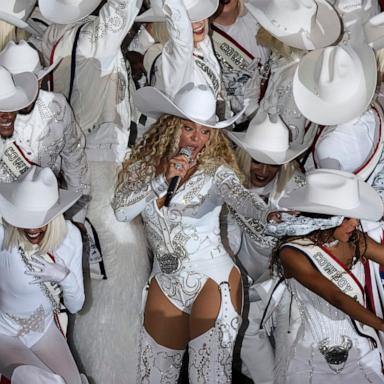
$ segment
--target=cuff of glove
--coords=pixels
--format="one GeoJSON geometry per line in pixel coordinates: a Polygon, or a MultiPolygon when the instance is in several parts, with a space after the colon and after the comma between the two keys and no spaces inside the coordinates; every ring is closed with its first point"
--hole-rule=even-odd
{"type": "Polygon", "coordinates": [[[158,198],[161,197],[163,197],[166,193],[168,188],[168,184],[163,174],[162,174],[152,179],[150,184],[152,189],[158,198]]]}

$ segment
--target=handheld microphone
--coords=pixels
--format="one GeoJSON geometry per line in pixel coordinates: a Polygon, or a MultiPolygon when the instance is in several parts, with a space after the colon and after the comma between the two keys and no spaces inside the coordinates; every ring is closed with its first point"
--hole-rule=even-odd
{"type": "MultiPolygon", "coordinates": [[[[170,202],[178,187],[180,182],[181,178],[180,176],[174,176],[171,180],[169,185],[164,203],[164,206],[168,207],[170,202]]],[[[184,156],[189,162],[192,160],[192,148],[187,146],[180,149],[179,154],[184,156]]]]}

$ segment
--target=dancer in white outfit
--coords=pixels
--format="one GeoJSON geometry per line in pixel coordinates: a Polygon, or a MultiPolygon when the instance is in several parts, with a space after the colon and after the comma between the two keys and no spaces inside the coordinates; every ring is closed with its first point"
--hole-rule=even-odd
{"type": "Polygon", "coordinates": [[[223,76],[223,80],[227,95],[227,97],[230,101],[232,111],[236,113],[243,108],[245,102],[249,103],[241,120],[249,120],[251,115],[257,108],[264,94],[269,74],[269,63],[270,49],[264,47],[258,44],[256,40],[256,35],[260,25],[257,20],[244,6],[245,0],[221,0],[219,8],[213,18],[213,22],[211,26],[212,32],[212,39],[216,55],[220,64],[223,76]]]}
{"type": "Polygon", "coordinates": [[[154,7],[138,17],[136,21],[166,21],[169,38],[157,59],[152,64],[150,84],[156,87],[172,97],[187,84],[191,82],[195,84],[207,84],[218,97],[221,87],[221,73],[220,66],[216,58],[208,32],[209,32],[208,18],[217,10],[219,0],[200,1],[178,0],[162,0],[162,11],[154,7]]]}
{"type": "Polygon", "coordinates": [[[259,219],[267,215],[268,208],[261,198],[242,187],[237,175],[238,171],[233,154],[219,128],[227,126],[240,116],[235,116],[229,121],[216,122],[215,109],[216,99],[206,85],[182,90],[176,97],[174,103],[155,88],[140,88],[135,99],[139,110],[154,117],[165,114],[150,130],[120,173],[120,183],[117,188],[114,203],[116,216],[121,220],[130,220],[139,214],[143,217],[148,240],[155,256],[154,264],[149,284],[144,316],[138,382],[158,383],[162,382],[177,383],[184,350],[189,345],[189,378],[191,383],[231,383],[231,370],[233,343],[239,326],[242,300],[240,275],[232,260],[222,245],[220,237],[219,216],[224,201],[236,210],[259,219]],[[182,183],[170,201],[165,197],[169,181],[179,175],[182,183]]]}
{"type": "Polygon", "coordinates": [[[62,294],[66,308],[73,313],[81,310],[84,300],[82,269],[82,243],[79,231],[73,224],[63,218],[62,213],[67,209],[79,198],[81,194],[62,190],[58,190],[56,178],[49,168],[38,168],[33,166],[21,182],[0,183],[0,211],[4,221],[0,228],[0,242],[2,247],[0,261],[0,372],[9,378],[19,365],[32,365],[45,370],[47,375],[51,373],[59,375],[68,383],[81,384],[81,378],[64,336],[60,332],[57,317],[60,307],[60,294],[62,294]]]}
{"type": "Polygon", "coordinates": [[[335,223],[324,230],[313,231],[310,227],[305,235],[284,239],[274,263],[284,278],[291,297],[290,304],[278,309],[276,317],[277,326],[275,331],[276,349],[276,383],[304,384],[308,383],[383,383],[382,360],[383,354],[377,331],[384,331],[384,321],[371,312],[367,281],[369,276],[365,275],[365,265],[369,259],[384,265],[384,247],[374,241],[358,230],[359,218],[375,221],[383,216],[383,207],[380,197],[371,187],[356,176],[346,172],[330,170],[317,170],[307,176],[307,185],[280,199],[280,206],[317,214],[340,215],[336,228],[335,223]],[[299,317],[290,312],[294,307],[298,308],[299,317]],[[289,321],[280,321],[283,317],[289,321]]]}
{"type": "MultiPolygon", "coordinates": [[[[252,281],[251,285],[245,284],[246,298],[244,314],[246,321],[242,325],[239,335],[238,341],[241,345],[242,372],[260,384],[269,384],[273,383],[274,355],[271,344],[263,331],[259,332],[259,326],[263,311],[262,303],[256,292],[255,286],[270,277],[270,272],[269,268],[272,251],[278,239],[265,233],[265,228],[268,222],[241,215],[229,207],[222,216],[226,223],[224,232],[230,248],[230,253],[236,256],[237,262],[242,266],[248,280],[252,281]]],[[[247,177],[245,185],[252,191],[259,194],[272,207],[279,210],[279,201],[281,197],[305,183],[305,178],[294,159],[300,155],[311,145],[317,129],[316,125],[312,125],[306,134],[303,144],[290,146],[289,139],[289,129],[278,115],[273,122],[270,116],[266,115],[262,122],[256,118],[252,119],[246,132],[227,132],[228,136],[239,146],[236,153],[241,168],[247,177]]]]}

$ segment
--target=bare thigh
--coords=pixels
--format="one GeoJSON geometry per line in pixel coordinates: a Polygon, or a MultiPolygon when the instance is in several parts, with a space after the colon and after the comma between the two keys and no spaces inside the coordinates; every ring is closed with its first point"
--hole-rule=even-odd
{"type": "MultiPolygon", "coordinates": [[[[193,339],[203,334],[213,327],[214,327],[221,307],[221,296],[218,284],[211,279],[208,279],[195,301],[192,307],[192,311],[190,317],[189,327],[190,339],[193,339]]],[[[230,290],[231,301],[237,313],[240,314],[241,312],[243,296],[241,278],[240,272],[234,267],[231,271],[228,281],[230,290]]]]}
{"type": "Polygon", "coordinates": [[[189,332],[188,327],[189,319],[189,315],[183,312],[173,305],[160,288],[155,278],[153,278],[150,284],[147,297],[144,314],[144,326],[147,331],[157,343],[168,348],[178,350],[184,350],[189,340],[189,332]]]}

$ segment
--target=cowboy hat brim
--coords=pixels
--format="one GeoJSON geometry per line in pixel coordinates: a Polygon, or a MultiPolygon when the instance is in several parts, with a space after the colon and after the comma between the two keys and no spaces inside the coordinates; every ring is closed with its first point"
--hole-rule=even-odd
{"type": "Polygon", "coordinates": [[[377,192],[360,178],[359,177],[358,184],[360,195],[360,202],[354,209],[344,209],[338,206],[323,205],[309,201],[308,196],[308,185],[306,185],[301,188],[294,190],[286,196],[282,197],[279,201],[279,206],[282,208],[292,209],[302,212],[315,213],[336,216],[343,216],[351,218],[362,219],[373,221],[379,221],[383,215],[384,209],[381,199],[377,192]]]}
{"type": "Polygon", "coordinates": [[[12,95],[6,98],[0,99],[0,112],[15,112],[20,110],[32,104],[36,98],[38,94],[38,81],[36,75],[31,72],[25,72],[21,73],[12,75],[16,88],[16,92],[12,95]]]}
{"type": "Polygon", "coordinates": [[[217,129],[225,128],[231,125],[239,119],[245,110],[245,108],[234,116],[229,119],[222,121],[208,121],[210,122],[199,120],[186,114],[166,95],[155,87],[144,87],[137,90],[134,94],[133,100],[135,105],[140,112],[151,118],[158,119],[161,115],[166,114],[175,116],[212,128],[219,128],[217,129]]]}
{"type": "Polygon", "coordinates": [[[24,29],[28,28],[29,26],[29,24],[23,20],[13,15],[3,11],[0,11],[0,20],[4,21],[19,28],[24,29]]]}
{"type": "Polygon", "coordinates": [[[352,46],[361,61],[361,69],[363,72],[364,81],[356,88],[356,93],[346,95],[339,102],[331,101],[326,101],[305,86],[307,81],[315,71],[316,64],[320,59],[323,50],[313,51],[304,56],[297,67],[294,75],[292,89],[295,102],[299,110],[307,119],[321,125],[335,125],[345,123],[359,116],[366,111],[373,98],[376,89],[377,75],[377,67],[375,55],[372,49],[367,45],[352,46]]]}
{"type": "Polygon", "coordinates": [[[13,183],[0,183],[0,213],[5,221],[14,226],[20,228],[26,228],[30,229],[43,227],[61,213],[65,212],[68,209],[81,197],[81,192],[77,192],[77,193],[65,190],[59,189],[59,200],[47,211],[29,211],[17,207],[11,203],[9,199],[14,192],[14,187],[13,183]]]}
{"type": "Polygon", "coordinates": [[[4,1],[4,0],[0,2],[0,19],[8,23],[16,26],[23,29],[30,27],[26,21],[32,13],[34,9],[36,4],[36,0],[8,0],[4,1]]]}
{"type": "Polygon", "coordinates": [[[41,13],[44,18],[53,23],[60,24],[69,24],[74,23],[90,15],[100,4],[100,0],[81,0],[76,4],[71,5],[69,4],[65,4],[60,0],[39,0],[39,8],[41,13]]]}
{"type": "Polygon", "coordinates": [[[51,72],[58,66],[62,59],[55,61],[54,63],[49,66],[42,69],[36,72],[35,75],[36,75],[38,80],[40,81],[41,80],[51,72]]]}
{"type": "MultiPolygon", "coordinates": [[[[207,19],[215,13],[219,5],[219,0],[205,0],[203,6],[202,3],[198,3],[194,6],[188,9],[187,10],[188,15],[191,22],[197,22],[202,20],[207,19]]],[[[153,7],[144,12],[140,15],[136,17],[135,22],[165,22],[165,16],[163,12],[159,13],[154,12],[153,7]]]]}
{"type": "Polygon", "coordinates": [[[246,132],[238,132],[226,131],[227,136],[250,155],[253,159],[261,163],[275,165],[281,165],[289,162],[299,156],[309,148],[313,141],[317,131],[318,126],[314,123],[311,123],[305,135],[303,141],[304,143],[292,145],[285,151],[271,151],[252,147],[247,144],[246,132]]]}
{"type": "Polygon", "coordinates": [[[274,24],[272,19],[265,14],[265,10],[267,7],[270,0],[258,0],[257,4],[253,4],[249,2],[244,5],[248,10],[266,30],[279,40],[289,46],[304,50],[311,50],[325,47],[334,43],[339,37],[341,33],[341,23],[340,18],[336,10],[325,0],[316,0],[318,8],[317,11],[317,22],[314,27],[309,33],[302,31],[292,33],[286,32],[283,28],[279,28],[274,24]]]}

